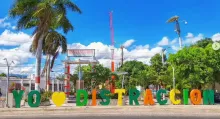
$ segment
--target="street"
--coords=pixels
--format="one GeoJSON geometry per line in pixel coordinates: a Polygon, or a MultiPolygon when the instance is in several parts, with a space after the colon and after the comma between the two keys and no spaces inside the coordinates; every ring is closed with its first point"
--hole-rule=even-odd
{"type": "Polygon", "coordinates": [[[168,115],[122,115],[116,114],[118,115],[112,114],[114,115],[109,114],[105,115],[99,114],[101,115],[83,115],[85,116],[77,115],[59,115],[53,116],[49,115],[39,116],[15,116],[11,117],[3,116],[5,117],[0,117],[0,119],[219,119],[219,116],[198,116],[200,115],[194,116],[177,116],[166,114],[168,115]]]}
{"type": "Polygon", "coordinates": [[[168,105],[166,106],[124,106],[120,107],[114,106],[107,107],[103,106],[97,107],[62,107],[58,108],[54,107],[45,108],[47,107],[37,108],[19,108],[21,109],[12,108],[6,109],[8,108],[1,109],[0,107],[0,119],[113,119],[111,118],[120,119],[219,119],[220,115],[220,106],[218,105],[202,105],[198,106],[188,105],[183,106],[183,105],[168,105]]]}

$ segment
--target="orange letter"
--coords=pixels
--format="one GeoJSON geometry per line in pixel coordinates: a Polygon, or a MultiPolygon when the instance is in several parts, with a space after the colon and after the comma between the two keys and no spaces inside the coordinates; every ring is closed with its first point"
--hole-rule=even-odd
{"type": "Polygon", "coordinates": [[[155,103],[153,99],[152,91],[150,89],[146,89],[146,95],[144,99],[144,105],[149,105],[147,104],[154,105],[155,103]]]}
{"type": "Polygon", "coordinates": [[[94,90],[96,89],[92,90],[92,106],[96,106],[97,105],[96,98],[96,90],[94,90]]]}
{"type": "Polygon", "coordinates": [[[200,105],[201,103],[201,94],[200,90],[196,89],[193,89],[190,93],[190,97],[192,104],[196,105],[200,105]]]}

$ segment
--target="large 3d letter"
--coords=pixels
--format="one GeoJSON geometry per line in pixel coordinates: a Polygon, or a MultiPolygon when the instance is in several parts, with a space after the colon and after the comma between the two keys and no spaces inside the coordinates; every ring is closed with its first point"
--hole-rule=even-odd
{"type": "Polygon", "coordinates": [[[190,97],[192,104],[196,105],[200,105],[201,103],[201,91],[197,89],[193,89],[190,93],[190,97]]]}
{"type": "Polygon", "coordinates": [[[66,99],[66,94],[63,92],[54,92],[52,95],[52,100],[54,104],[58,107],[63,105],[65,103],[66,99]]]}
{"type": "Polygon", "coordinates": [[[102,100],[100,103],[102,105],[109,105],[110,103],[110,97],[106,95],[110,94],[110,91],[105,89],[102,89],[100,92],[100,98],[101,96],[102,100]],[[106,101],[103,100],[104,99],[106,99],[106,101]]]}
{"type": "Polygon", "coordinates": [[[180,94],[180,91],[177,89],[172,89],[170,92],[170,98],[171,102],[175,105],[177,105],[181,103],[181,100],[176,100],[175,97],[176,94],[180,94]]]}
{"type": "Polygon", "coordinates": [[[97,105],[96,98],[96,94],[97,94],[95,89],[93,90],[92,91],[92,106],[96,106],[97,105]]]}
{"type": "Polygon", "coordinates": [[[118,106],[122,106],[123,105],[122,96],[124,92],[125,94],[125,89],[115,89],[115,93],[118,93],[118,100],[117,104],[118,102],[118,106]]]}
{"type": "Polygon", "coordinates": [[[153,99],[152,91],[150,89],[146,89],[146,92],[144,100],[144,105],[149,105],[147,104],[151,105],[154,105],[155,103],[153,99]]]}
{"type": "Polygon", "coordinates": [[[21,101],[24,91],[22,90],[18,90],[20,91],[13,90],[13,96],[15,100],[15,106],[16,108],[20,108],[20,105],[21,101]]]}
{"type": "Polygon", "coordinates": [[[189,92],[189,89],[183,89],[183,95],[184,105],[188,105],[189,92]]]}
{"type": "Polygon", "coordinates": [[[135,89],[130,89],[129,92],[129,105],[133,105],[133,100],[135,103],[135,105],[139,105],[138,98],[140,95],[140,94],[139,90],[135,89]]]}
{"type": "Polygon", "coordinates": [[[28,103],[30,107],[39,107],[40,103],[41,96],[39,91],[35,90],[31,91],[28,95],[28,103]],[[36,95],[36,100],[34,104],[34,97],[32,96],[36,95]]]}
{"type": "Polygon", "coordinates": [[[88,94],[86,90],[77,90],[76,94],[77,92],[76,101],[76,106],[86,106],[88,101],[88,94]],[[81,95],[83,95],[84,99],[81,103],[80,99],[81,101],[81,95]]]}
{"type": "Polygon", "coordinates": [[[167,102],[167,100],[161,100],[161,94],[165,93],[166,95],[167,91],[163,89],[160,89],[156,94],[157,102],[161,105],[165,105],[167,102]]]}
{"type": "Polygon", "coordinates": [[[204,90],[203,93],[203,104],[206,105],[210,105],[208,104],[213,105],[214,103],[214,90],[204,90]]]}

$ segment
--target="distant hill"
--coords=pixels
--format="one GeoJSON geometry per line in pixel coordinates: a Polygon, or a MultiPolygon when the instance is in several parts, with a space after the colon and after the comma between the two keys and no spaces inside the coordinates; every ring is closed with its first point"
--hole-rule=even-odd
{"type": "Polygon", "coordinates": [[[8,76],[12,77],[23,78],[27,78],[27,75],[15,74],[11,74],[8,76]]]}

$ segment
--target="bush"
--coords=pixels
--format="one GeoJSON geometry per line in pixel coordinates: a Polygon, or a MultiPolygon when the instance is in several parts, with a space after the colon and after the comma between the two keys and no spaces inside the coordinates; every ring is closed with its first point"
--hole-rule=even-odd
{"type": "Polygon", "coordinates": [[[53,93],[54,92],[48,91],[41,93],[41,102],[49,101],[50,100],[53,93]]]}
{"type": "Polygon", "coordinates": [[[74,93],[71,89],[70,94],[71,95],[75,95],[75,91],[74,93]]]}
{"type": "MultiPolygon", "coordinates": [[[[106,94],[106,96],[110,97],[112,99],[118,99],[118,94],[114,94],[110,93],[111,94],[106,94]]],[[[96,94],[96,99],[102,99],[100,95],[101,94],[96,94]]],[[[88,97],[88,99],[92,99],[92,94],[89,94],[88,97]]],[[[82,97],[81,96],[81,98],[82,98],[82,97]]]]}

